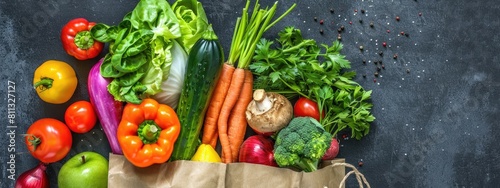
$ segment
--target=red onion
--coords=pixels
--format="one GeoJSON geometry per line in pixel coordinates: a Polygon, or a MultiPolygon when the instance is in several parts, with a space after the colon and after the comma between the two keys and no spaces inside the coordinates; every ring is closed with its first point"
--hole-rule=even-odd
{"type": "Polygon", "coordinates": [[[277,167],[278,166],[274,159],[274,155],[273,151],[274,147],[274,143],[271,139],[266,137],[262,135],[254,135],[247,138],[242,144],[239,153],[239,162],[244,162],[249,163],[260,164],[277,167]]]}
{"type": "Polygon", "coordinates": [[[43,163],[39,163],[36,167],[25,172],[20,175],[16,181],[15,187],[18,188],[49,188],[49,179],[45,170],[46,170],[47,165],[43,163]]]}
{"type": "Polygon", "coordinates": [[[322,160],[332,160],[338,155],[339,151],[339,143],[337,139],[336,138],[332,138],[332,141],[330,146],[327,150],[322,158],[322,160]]]}

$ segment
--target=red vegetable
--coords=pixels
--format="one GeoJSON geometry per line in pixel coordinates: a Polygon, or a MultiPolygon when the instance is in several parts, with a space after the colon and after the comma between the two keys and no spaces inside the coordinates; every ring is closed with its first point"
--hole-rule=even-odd
{"type": "MultiPolygon", "coordinates": [[[[320,120],[319,109],[317,103],[309,99],[304,97],[300,97],[296,102],[294,105],[294,116],[297,117],[312,117],[321,122],[320,120]]],[[[322,117],[326,116],[325,115],[323,110],[323,114],[322,117]]]]}
{"type": "Polygon", "coordinates": [[[332,138],[332,141],[330,146],[327,150],[322,158],[322,160],[332,160],[338,155],[339,151],[339,143],[337,139],[336,138],[332,138]]]}
{"type": "Polygon", "coordinates": [[[100,67],[102,63],[103,59],[100,59],[91,69],[89,73],[88,80],[88,89],[90,101],[96,113],[100,123],[108,139],[111,149],[114,154],[122,154],[122,151],[118,142],[117,136],[117,132],[118,126],[121,120],[123,109],[123,103],[115,100],[113,96],[107,91],[107,86],[112,80],[102,77],[100,73],[100,67]]]}
{"type": "Polygon", "coordinates": [[[49,179],[46,172],[46,164],[42,163],[39,163],[36,167],[27,171],[23,173],[18,177],[16,181],[15,188],[48,188],[49,186],[49,179]]]}
{"type": "Polygon", "coordinates": [[[241,146],[239,153],[239,162],[244,162],[249,163],[260,164],[277,167],[278,166],[274,159],[274,153],[273,151],[274,147],[274,143],[271,139],[266,137],[262,135],[254,135],[249,137],[245,140],[241,146]]]}
{"type": "Polygon", "coordinates": [[[65,121],[70,130],[76,133],[84,133],[88,132],[95,126],[97,119],[93,108],[90,102],[82,100],[83,101],[79,101],[75,102],[68,107],[65,113],[65,121]]]}
{"type": "Polygon", "coordinates": [[[28,129],[25,135],[25,143],[28,149],[32,156],[44,163],[51,163],[56,162],[64,158],[69,152],[71,148],[72,144],[72,136],[71,132],[67,126],[62,122],[56,119],[50,118],[43,118],[34,122],[28,129]]]}
{"type": "Polygon", "coordinates": [[[104,44],[93,39],[89,30],[97,23],[93,22],[89,22],[83,18],[77,18],[68,22],[62,29],[61,36],[61,40],[65,51],[70,55],[74,57],[79,60],[85,60],[93,58],[100,54],[101,51],[103,50],[104,44]]]}

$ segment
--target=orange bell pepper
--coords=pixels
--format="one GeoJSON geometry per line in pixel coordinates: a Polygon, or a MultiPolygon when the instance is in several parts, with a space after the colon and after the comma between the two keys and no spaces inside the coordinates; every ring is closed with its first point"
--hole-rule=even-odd
{"type": "Polygon", "coordinates": [[[125,107],[123,111],[122,119],[118,127],[117,134],[118,141],[125,157],[129,161],[134,165],[138,167],[145,167],[150,166],[156,163],[164,163],[169,159],[172,153],[174,144],[177,139],[180,132],[180,122],[174,110],[167,105],[159,103],[153,99],[144,99],[141,104],[136,104],[128,103],[125,107]]]}

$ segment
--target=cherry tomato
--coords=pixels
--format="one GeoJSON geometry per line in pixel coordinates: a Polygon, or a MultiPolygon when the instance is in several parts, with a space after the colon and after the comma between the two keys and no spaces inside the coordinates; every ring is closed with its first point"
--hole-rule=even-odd
{"type": "Polygon", "coordinates": [[[97,118],[94,110],[90,102],[86,101],[77,101],[69,106],[66,111],[65,114],[65,121],[68,126],[71,130],[72,131],[76,133],[85,133],[90,131],[95,125],[97,121],[97,118]]]}
{"type": "Polygon", "coordinates": [[[29,127],[25,136],[25,143],[31,155],[42,162],[47,163],[51,163],[56,162],[62,159],[69,153],[72,143],[72,136],[71,132],[66,125],[62,122],[56,119],[50,118],[43,118],[36,121],[29,127]]]}
{"type": "MultiPolygon", "coordinates": [[[[319,109],[317,103],[309,99],[304,97],[300,97],[296,102],[294,105],[294,116],[297,117],[310,117],[314,118],[319,121],[320,121],[319,109]]],[[[322,117],[324,117],[324,111],[322,117]]]]}

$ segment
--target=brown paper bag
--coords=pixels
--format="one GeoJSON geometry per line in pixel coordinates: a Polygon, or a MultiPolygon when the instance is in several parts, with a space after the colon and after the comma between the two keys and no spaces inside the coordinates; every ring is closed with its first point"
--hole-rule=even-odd
{"type": "Polygon", "coordinates": [[[109,162],[108,187],[112,188],[114,187],[125,188],[129,187],[154,188],[182,188],[186,187],[193,188],[199,187],[208,188],[216,188],[235,187],[239,188],[254,187],[264,188],[268,187],[273,188],[282,188],[317,187],[321,188],[326,187],[338,188],[345,175],[345,167],[341,165],[335,167],[334,164],[345,164],[343,159],[336,159],[322,164],[320,169],[314,172],[307,173],[303,172],[297,172],[289,169],[273,167],[263,165],[246,163],[234,163],[228,164],[199,162],[183,160],[154,165],[146,168],[140,168],[133,165],[123,156],[109,153],[109,162]]]}

